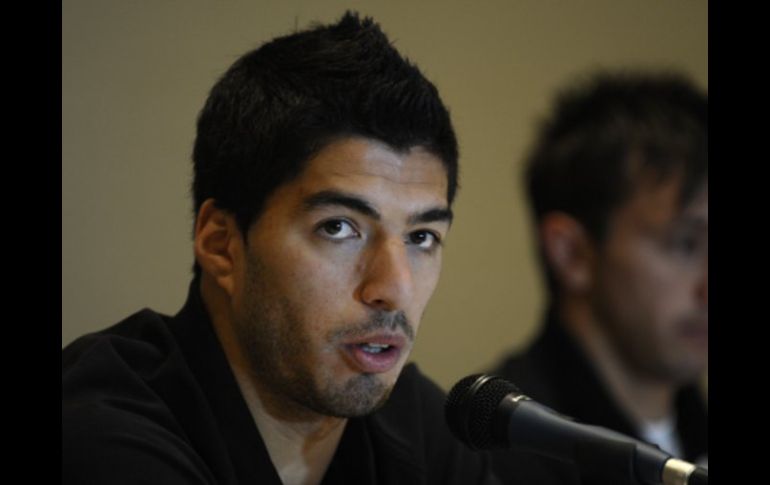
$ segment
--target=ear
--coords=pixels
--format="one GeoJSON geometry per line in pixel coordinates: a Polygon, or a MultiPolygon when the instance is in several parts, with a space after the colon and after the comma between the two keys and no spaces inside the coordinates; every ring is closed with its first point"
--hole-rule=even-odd
{"type": "Polygon", "coordinates": [[[585,230],[581,223],[568,214],[561,212],[553,212],[545,215],[539,225],[539,235],[545,257],[555,277],[566,293],[583,293],[589,289],[592,283],[594,270],[595,250],[593,241],[585,230]]]}
{"type": "Polygon", "coordinates": [[[232,297],[235,289],[239,270],[242,266],[244,250],[243,238],[233,215],[226,211],[216,207],[214,199],[206,199],[199,209],[195,227],[194,250],[196,259],[204,274],[208,275],[223,289],[232,297]]]}

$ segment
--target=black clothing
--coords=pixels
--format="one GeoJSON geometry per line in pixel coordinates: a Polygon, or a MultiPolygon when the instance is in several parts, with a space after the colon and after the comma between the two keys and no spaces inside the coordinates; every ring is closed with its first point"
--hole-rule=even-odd
{"type": "MultiPolygon", "coordinates": [[[[62,350],[62,483],[92,484],[280,484],[280,480],[238,386],[204,308],[196,285],[192,285],[187,303],[173,319],[146,309],[105,330],[82,337],[62,350]]],[[[489,469],[488,456],[470,451],[452,437],[443,420],[444,393],[412,365],[405,367],[386,406],[366,417],[349,419],[323,484],[497,484],[489,469]]]]}
{"type": "MultiPolygon", "coordinates": [[[[503,377],[517,386],[520,391],[533,399],[583,423],[605,427],[642,440],[639,431],[612,398],[588,358],[558,320],[552,309],[547,315],[546,323],[532,345],[522,353],[508,357],[490,373],[503,377]]],[[[494,466],[499,477],[505,483],[600,483],[593,480],[580,482],[577,469],[548,458],[541,458],[525,452],[506,452],[494,452],[494,466]],[[545,480],[550,476],[552,481],[545,480]]],[[[684,454],[683,459],[694,462],[708,453],[708,422],[707,409],[699,391],[694,385],[681,388],[676,397],[676,423],[684,454]]]]}

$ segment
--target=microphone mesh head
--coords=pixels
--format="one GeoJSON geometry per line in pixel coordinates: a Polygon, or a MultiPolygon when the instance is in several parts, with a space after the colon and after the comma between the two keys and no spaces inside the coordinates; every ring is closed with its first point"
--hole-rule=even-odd
{"type": "Polygon", "coordinates": [[[448,396],[445,407],[445,414],[448,426],[455,436],[473,449],[489,449],[507,445],[494,437],[492,431],[492,422],[495,412],[503,398],[507,395],[512,393],[519,394],[518,387],[500,377],[477,374],[463,378],[453,387],[448,396]]]}

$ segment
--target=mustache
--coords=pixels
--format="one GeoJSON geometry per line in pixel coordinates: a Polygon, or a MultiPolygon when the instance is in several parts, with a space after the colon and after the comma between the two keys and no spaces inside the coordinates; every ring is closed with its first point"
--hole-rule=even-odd
{"type": "Polygon", "coordinates": [[[354,338],[358,336],[364,336],[370,333],[380,330],[396,331],[400,329],[410,342],[414,342],[415,334],[413,327],[403,311],[391,312],[376,311],[364,322],[332,332],[330,338],[337,339],[354,338]]]}

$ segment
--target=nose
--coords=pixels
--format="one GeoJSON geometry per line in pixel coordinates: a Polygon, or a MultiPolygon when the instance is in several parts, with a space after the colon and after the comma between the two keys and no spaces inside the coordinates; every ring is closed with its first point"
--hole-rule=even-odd
{"type": "Polygon", "coordinates": [[[403,310],[412,293],[413,288],[412,271],[406,245],[401,240],[386,240],[372,249],[365,264],[362,281],[359,288],[359,297],[363,303],[378,310],[391,311],[403,310]]]}

